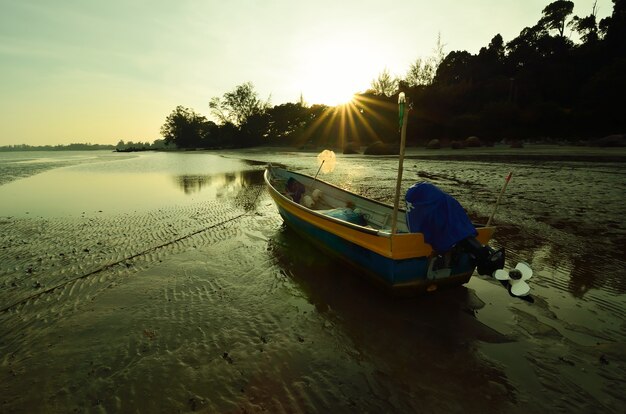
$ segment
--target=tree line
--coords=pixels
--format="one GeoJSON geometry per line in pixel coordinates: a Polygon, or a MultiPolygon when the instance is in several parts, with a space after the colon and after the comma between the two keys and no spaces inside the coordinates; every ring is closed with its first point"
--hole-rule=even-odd
{"type": "Polygon", "coordinates": [[[116,148],[113,145],[84,143],[73,143],[65,145],[51,145],[35,146],[24,144],[0,146],[0,151],[6,152],[15,151],[75,151],[98,150],[112,150],[116,148]]]}
{"type": "Polygon", "coordinates": [[[392,144],[398,141],[397,94],[402,90],[413,105],[408,126],[407,141],[409,145],[420,145],[432,139],[455,140],[477,135],[486,144],[504,139],[515,140],[530,139],[585,140],[606,135],[626,132],[626,0],[613,0],[613,10],[610,16],[597,22],[595,4],[586,16],[573,16],[574,2],[566,0],[558,0],[546,5],[537,24],[523,29],[517,37],[507,42],[498,33],[476,55],[465,51],[455,51],[445,54],[440,36],[432,56],[416,59],[403,77],[392,76],[386,69],[375,78],[367,92],[356,95],[351,103],[335,107],[308,105],[303,100],[274,106],[259,98],[252,83],[246,82],[220,97],[211,98],[209,108],[217,123],[191,109],[179,106],[169,115],[161,129],[165,144],[185,148],[233,148],[263,145],[304,147],[366,145],[379,141],[392,144]]]}

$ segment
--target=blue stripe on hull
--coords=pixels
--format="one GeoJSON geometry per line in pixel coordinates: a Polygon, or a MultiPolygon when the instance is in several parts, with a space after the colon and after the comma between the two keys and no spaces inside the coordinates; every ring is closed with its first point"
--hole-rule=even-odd
{"type": "MultiPolygon", "coordinates": [[[[315,243],[341,257],[382,279],[385,283],[391,286],[412,282],[427,281],[428,265],[428,257],[399,260],[394,260],[380,255],[319,228],[291,214],[279,207],[279,211],[284,220],[296,230],[309,238],[315,243]]],[[[452,269],[452,274],[456,275],[474,271],[468,257],[462,257],[457,266],[452,269]]]]}

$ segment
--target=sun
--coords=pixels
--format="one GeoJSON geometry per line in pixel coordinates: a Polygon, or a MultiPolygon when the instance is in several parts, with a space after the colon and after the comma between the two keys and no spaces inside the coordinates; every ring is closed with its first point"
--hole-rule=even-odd
{"type": "Polygon", "coordinates": [[[318,87],[313,87],[307,92],[303,92],[303,96],[306,102],[310,104],[321,104],[329,106],[337,106],[349,103],[353,100],[355,91],[351,89],[347,89],[344,85],[333,85],[329,86],[321,85],[318,87]]]}
{"type": "Polygon", "coordinates": [[[315,85],[307,92],[303,91],[303,97],[308,104],[321,104],[329,106],[337,106],[349,103],[354,99],[354,96],[357,91],[341,83],[326,84],[322,82],[315,85]]]}
{"type": "Polygon", "coordinates": [[[358,42],[353,38],[337,36],[329,36],[301,46],[299,53],[299,64],[297,77],[300,90],[305,101],[310,104],[322,104],[330,106],[335,106],[351,102],[355,94],[367,90],[373,78],[371,64],[368,60],[372,55],[368,53],[366,45],[358,42]]]}
{"type": "Polygon", "coordinates": [[[340,50],[332,48],[326,49],[319,49],[304,71],[304,76],[302,79],[302,93],[304,98],[308,103],[315,104],[322,104],[334,106],[346,103],[352,100],[354,94],[366,89],[368,85],[361,84],[360,79],[355,73],[357,65],[354,61],[348,61],[340,54],[340,50]]]}

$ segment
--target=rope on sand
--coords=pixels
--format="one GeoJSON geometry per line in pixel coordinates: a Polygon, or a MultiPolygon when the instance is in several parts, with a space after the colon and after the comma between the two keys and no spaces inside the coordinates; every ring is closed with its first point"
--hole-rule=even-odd
{"type": "MultiPolygon", "coordinates": [[[[52,287],[19,300],[12,304],[0,309],[0,313],[3,313],[23,303],[52,292],[69,284],[79,280],[84,279],[112,268],[125,262],[155,251],[170,245],[194,236],[201,233],[223,225],[236,220],[252,212],[254,210],[250,210],[232,218],[223,221],[208,227],[201,229],[180,237],[157,246],[152,247],[145,250],[104,266],[88,273],[71,279],[58,284],[52,287]]],[[[254,205],[265,187],[261,185],[259,190],[251,205],[254,205]]]]}

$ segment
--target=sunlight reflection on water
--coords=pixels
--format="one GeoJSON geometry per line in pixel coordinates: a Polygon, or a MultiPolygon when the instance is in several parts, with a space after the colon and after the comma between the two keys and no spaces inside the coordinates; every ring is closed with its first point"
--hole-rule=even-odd
{"type": "Polygon", "coordinates": [[[94,212],[112,214],[150,210],[161,206],[186,204],[211,200],[234,193],[251,182],[251,164],[242,161],[229,159],[206,153],[174,153],[147,153],[135,158],[77,165],[45,172],[0,186],[0,216],[32,216],[51,217],[94,212]]]}

